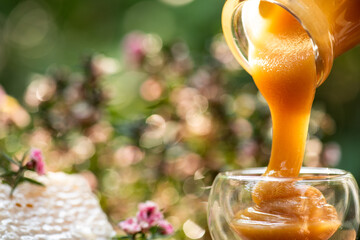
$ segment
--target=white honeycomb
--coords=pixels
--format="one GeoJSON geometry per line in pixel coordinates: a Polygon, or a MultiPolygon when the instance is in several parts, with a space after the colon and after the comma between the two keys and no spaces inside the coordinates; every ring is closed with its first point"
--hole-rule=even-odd
{"type": "Polygon", "coordinates": [[[70,175],[63,173],[47,173],[47,176],[37,177],[37,180],[45,184],[47,187],[41,187],[26,183],[22,184],[16,189],[12,198],[9,197],[10,189],[9,185],[0,184],[0,239],[13,240],[61,240],[65,239],[78,240],[97,240],[110,239],[114,234],[112,227],[100,207],[97,199],[92,192],[88,184],[84,178],[78,175],[70,175]]]}

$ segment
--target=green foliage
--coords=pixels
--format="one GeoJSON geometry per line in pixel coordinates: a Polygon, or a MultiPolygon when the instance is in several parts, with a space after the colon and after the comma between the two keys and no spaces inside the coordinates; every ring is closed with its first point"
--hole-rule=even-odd
{"type": "MultiPolygon", "coordinates": [[[[44,186],[43,184],[33,179],[24,176],[25,172],[29,170],[31,170],[26,166],[24,164],[26,158],[26,154],[25,153],[21,160],[14,159],[2,152],[1,155],[2,159],[0,169],[1,173],[0,175],[0,179],[3,181],[1,182],[8,185],[11,187],[10,196],[12,196],[14,191],[18,186],[20,184],[24,182],[27,182],[36,185],[40,186],[44,186]],[[12,170],[12,165],[13,165],[18,169],[16,170],[12,170]]],[[[32,170],[30,171],[34,171],[36,170],[32,170]]]]}

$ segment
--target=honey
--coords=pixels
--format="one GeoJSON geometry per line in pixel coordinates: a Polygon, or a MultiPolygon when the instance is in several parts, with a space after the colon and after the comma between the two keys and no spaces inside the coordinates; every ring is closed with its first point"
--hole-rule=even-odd
{"type": "MultiPolygon", "coordinates": [[[[257,87],[267,101],[271,112],[273,127],[273,137],[271,157],[266,171],[264,175],[270,177],[281,177],[290,179],[298,176],[302,165],[304,154],[311,108],[316,88],[328,74],[333,58],[357,44],[360,40],[360,2],[355,0],[323,1],[304,0],[305,5],[314,6],[320,9],[331,38],[328,48],[324,47],[315,48],[313,38],[297,18],[282,6],[263,1],[249,1],[243,11],[242,20],[249,43],[247,51],[248,58],[245,69],[251,74],[257,87]],[[318,68],[322,64],[324,68],[320,74],[318,68]],[[323,49],[332,50],[325,53],[323,49]]],[[[252,193],[253,201],[255,205],[237,213],[231,223],[232,228],[242,239],[251,240],[289,240],[325,240],[330,238],[336,231],[340,225],[337,213],[334,207],[327,203],[321,192],[313,187],[296,185],[288,179],[281,182],[261,182],[256,185],[252,193]]],[[[224,32],[230,48],[239,60],[238,50],[232,39],[228,23],[223,24],[224,32]]],[[[235,0],[228,0],[227,5],[224,10],[223,20],[228,18],[229,10],[239,2],[235,0]]],[[[317,36],[318,44],[320,41],[321,36],[317,36]]]]}

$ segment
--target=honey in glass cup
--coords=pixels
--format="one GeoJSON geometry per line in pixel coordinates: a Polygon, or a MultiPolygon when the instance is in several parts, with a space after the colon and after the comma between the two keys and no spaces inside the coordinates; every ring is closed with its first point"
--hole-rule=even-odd
{"type": "MultiPolygon", "coordinates": [[[[310,113],[316,87],[324,81],[330,72],[334,58],[357,44],[360,40],[360,2],[356,0],[338,1],[305,0],[301,1],[285,0],[273,1],[247,0],[243,1],[235,0],[227,0],[223,12],[223,28],[226,40],[232,52],[244,68],[253,76],[255,83],[269,104],[273,122],[273,141],[270,162],[263,176],[292,178],[298,176],[302,163],[307,135],[310,113]]],[[[287,239],[287,236],[303,236],[298,239],[329,239],[339,227],[340,220],[334,207],[327,203],[320,192],[311,186],[295,186],[290,182],[282,183],[261,181],[252,191],[252,197],[256,207],[250,207],[241,211],[234,215],[234,221],[244,223],[234,229],[245,239],[280,239],[287,239]],[[287,217],[291,220],[286,225],[295,227],[286,229],[286,235],[280,220],[287,217]],[[261,228],[252,227],[255,222],[270,223],[267,227],[261,228]],[[307,204],[310,208],[305,210],[301,209],[303,196],[309,200],[307,204]],[[299,224],[308,226],[309,233],[303,234],[299,224]]]]}
{"type": "MultiPolygon", "coordinates": [[[[216,178],[213,184],[209,198],[208,207],[208,223],[210,232],[213,240],[247,240],[254,236],[254,232],[242,232],[241,230],[245,228],[247,224],[253,224],[253,228],[258,230],[257,240],[277,240],[281,239],[292,240],[308,240],[319,239],[317,236],[311,237],[305,229],[309,227],[305,225],[298,225],[286,224],[287,218],[280,219],[282,222],[273,223],[263,222],[249,222],[246,224],[235,220],[234,216],[240,211],[254,206],[252,195],[253,188],[260,182],[284,183],[290,181],[299,186],[310,186],[314,187],[320,191],[328,203],[335,207],[341,224],[341,226],[333,236],[328,240],[355,240],[360,221],[359,196],[357,183],[351,174],[343,170],[323,168],[313,168],[303,167],[298,177],[288,179],[262,176],[267,169],[263,168],[247,169],[220,173],[216,178]],[[267,224],[279,230],[279,236],[274,236],[271,232],[271,227],[267,231],[262,224],[267,224]],[[290,230],[294,228],[303,229],[305,231],[298,231],[294,235],[290,230]],[[274,223],[281,226],[278,228],[274,227],[274,223]],[[285,232],[280,232],[281,227],[285,232]]],[[[304,203],[302,207],[310,207],[304,203]]],[[[305,200],[307,196],[302,196],[305,200]]],[[[322,236],[327,233],[321,233],[322,236]]]]}

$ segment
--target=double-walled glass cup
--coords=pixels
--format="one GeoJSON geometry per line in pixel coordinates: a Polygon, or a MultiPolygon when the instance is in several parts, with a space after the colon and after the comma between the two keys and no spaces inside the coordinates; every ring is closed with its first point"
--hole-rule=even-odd
{"type": "MultiPolygon", "coordinates": [[[[253,190],[256,185],[262,182],[281,183],[290,181],[296,185],[303,186],[305,185],[313,187],[319,190],[325,198],[328,204],[332,205],[336,210],[340,225],[335,233],[331,236],[330,240],[354,240],[359,238],[357,234],[360,222],[359,195],[358,186],[355,180],[351,174],[343,170],[323,168],[305,168],[301,170],[299,177],[293,178],[278,178],[262,176],[266,168],[260,168],[220,173],[216,178],[213,184],[210,195],[208,205],[208,223],[211,235],[214,240],[248,240],[238,234],[234,225],[234,218],[238,212],[246,209],[255,205],[252,196],[253,190]]],[[[272,223],[267,227],[271,228],[275,223],[272,223]]],[[[288,239],[286,238],[276,238],[279,239],[288,239]]]]}
{"type": "Polygon", "coordinates": [[[360,43],[360,0],[255,0],[227,0],[224,6],[222,17],[222,25],[225,38],[234,56],[247,72],[251,74],[251,70],[248,60],[248,52],[252,42],[251,32],[253,29],[254,20],[250,14],[265,2],[269,6],[274,4],[283,8],[294,16],[308,33],[312,41],[313,45],[318,82],[318,86],[326,79],[330,72],[335,57],[345,52],[360,43]]]}

